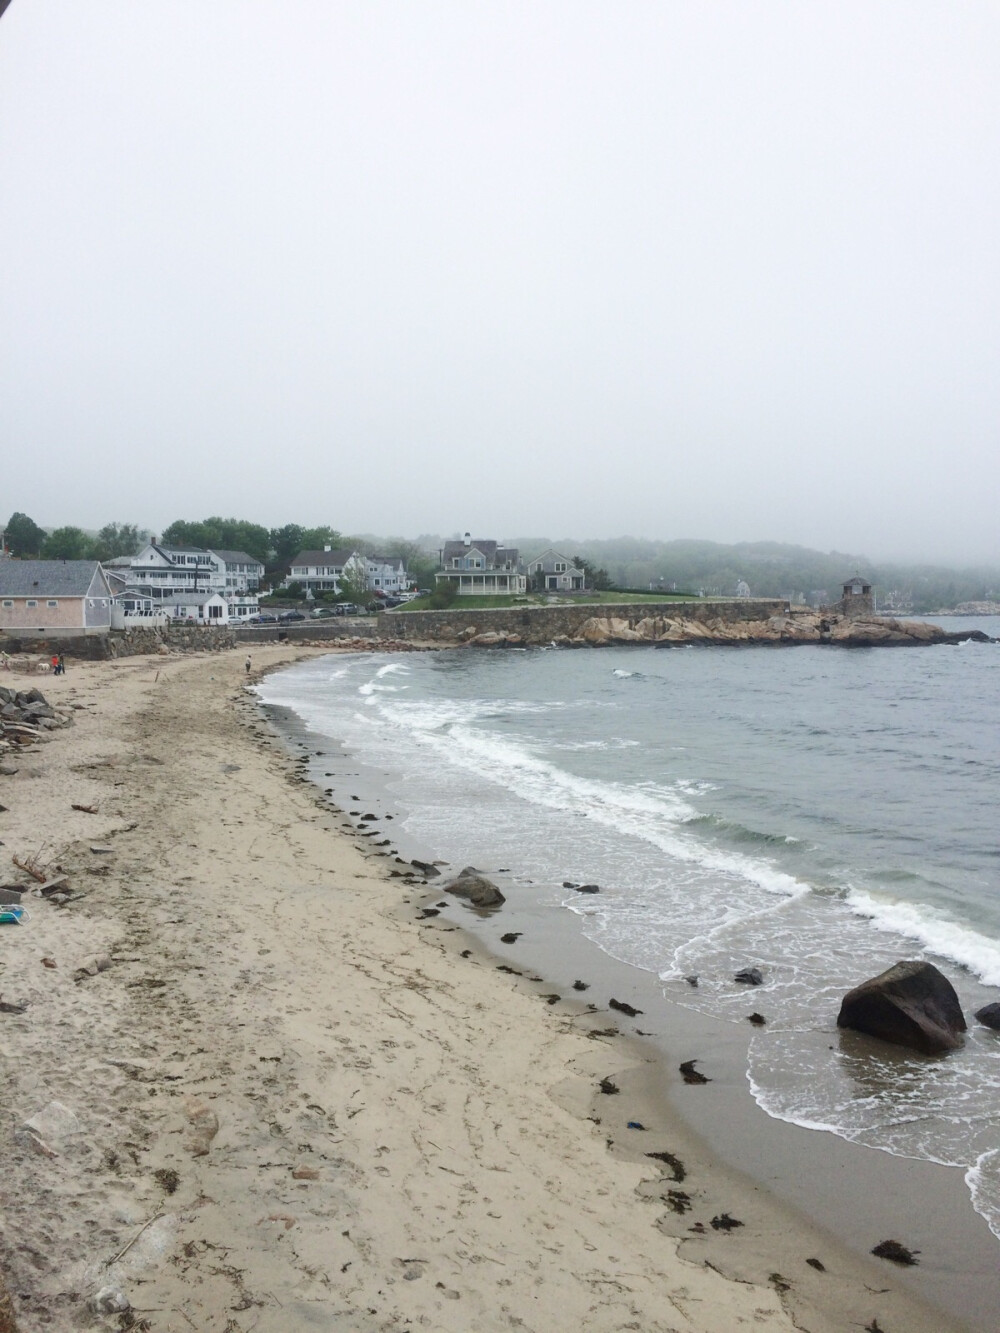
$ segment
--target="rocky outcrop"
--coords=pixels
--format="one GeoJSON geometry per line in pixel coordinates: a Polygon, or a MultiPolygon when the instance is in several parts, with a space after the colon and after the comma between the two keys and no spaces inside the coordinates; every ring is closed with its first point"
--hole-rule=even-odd
{"type": "Polygon", "coordinates": [[[1000,1002],[993,1002],[976,1011],[975,1017],[981,1024],[995,1030],[1000,1030],[1000,1002]]]}
{"type": "Polygon", "coordinates": [[[944,975],[930,963],[917,961],[898,962],[880,975],[862,983],[844,997],[837,1021],[838,1027],[851,1029],[928,1054],[939,1054],[958,1048],[967,1026],[956,992],[944,975]]]}
{"type": "Polygon", "coordinates": [[[444,885],[444,891],[468,900],[472,906],[479,908],[487,908],[500,906],[506,901],[504,896],[496,884],[472,867],[466,867],[455,878],[444,885]]]}

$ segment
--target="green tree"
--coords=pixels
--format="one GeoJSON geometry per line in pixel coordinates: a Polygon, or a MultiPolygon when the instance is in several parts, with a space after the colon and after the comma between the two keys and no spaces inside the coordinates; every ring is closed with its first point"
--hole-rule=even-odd
{"type": "Polygon", "coordinates": [[[97,536],[91,544],[91,554],[93,558],[103,561],[111,560],[119,556],[132,556],[138,553],[141,546],[148,538],[148,533],[139,529],[137,525],[112,522],[101,528],[97,536]]]}
{"type": "Polygon", "coordinates": [[[163,531],[162,540],[166,545],[193,546],[205,549],[240,550],[267,564],[270,555],[271,535],[263,526],[241,519],[213,516],[199,521],[177,520],[163,531]]]}
{"type": "Polygon", "coordinates": [[[339,590],[343,598],[360,606],[365,605],[370,599],[370,591],[368,585],[366,564],[363,555],[359,563],[352,562],[346,565],[343,576],[339,580],[339,590]]]}
{"type": "Polygon", "coordinates": [[[24,513],[15,512],[7,522],[5,532],[5,540],[8,551],[13,556],[24,558],[36,557],[40,555],[45,538],[45,531],[24,513]]]}
{"type": "Polygon", "coordinates": [[[53,560],[78,560],[91,558],[92,541],[82,529],[72,526],[66,526],[53,530],[45,539],[42,550],[42,558],[53,560]]]}

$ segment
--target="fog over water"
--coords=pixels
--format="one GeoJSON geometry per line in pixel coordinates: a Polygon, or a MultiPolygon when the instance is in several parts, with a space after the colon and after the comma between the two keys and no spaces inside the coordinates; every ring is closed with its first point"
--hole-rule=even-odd
{"type": "Polygon", "coordinates": [[[741,0],[625,6],[574,0],[516,2],[264,0],[139,5],[126,0],[14,0],[0,18],[0,338],[0,522],[15,508],[46,525],[133,521],[158,531],[175,518],[230,513],[268,525],[330,523],[347,532],[691,536],[723,541],[773,539],[885,557],[994,561],[999,462],[1000,8],[986,3],[741,0]]]}

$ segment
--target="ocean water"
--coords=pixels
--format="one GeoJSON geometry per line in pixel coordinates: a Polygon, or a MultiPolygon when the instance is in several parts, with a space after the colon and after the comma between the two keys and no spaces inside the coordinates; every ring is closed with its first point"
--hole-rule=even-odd
{"type": "MultiPolygon", "coordinates": [[[[671,1000],[745,1027],[748,997],[768,1016],[767,1028],[747,1030],[747,1079],[757,1103],[772,1116],[896,1153],[965,1167],[971,1201],[1000,1238],[1000,1035],[978,1026],[971,1013],[1000,995],[1000,644],[856,651],[807,647],[476,651],[315,659],[268,678],[257,687],[264,702],[291,707],[317,736],[332,739],[379,772],[398,815],[394,830],[449,863],[511,867],[541,900],[575,915],[580,929],[611,957],[656,974],[671,1000]],[[840,1040],[835,1024],[843,992],[902,958],[932,959],[955,984],[970,1024],[964,1049],[937,1060],[840,1040]],[[766,983],[752,992],[732,982],[736,969],[760,966],[766,983]],[[562,888],[563,880],[600,883],[600,895],[580,895],[562,888]]],[[[1000,636],[1000,620],[976,619],[967,625],[1000,636]]]]}

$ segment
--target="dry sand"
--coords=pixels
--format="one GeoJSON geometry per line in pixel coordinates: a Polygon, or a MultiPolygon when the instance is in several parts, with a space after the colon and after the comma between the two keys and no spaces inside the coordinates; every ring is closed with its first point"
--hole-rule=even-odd
{"type": "MultiPolygon", "coordinates": [[[[24,881],[11,855],[61,867],[78,897],[63,906],[26,896],[31,920],[0,931],[0,996],[27,1009],[0,1015],[4,1089],[0,1261],[23,1332],[130,1327],[209,1333],[294,1333],[298,1330],[704,1330],[879,1330],[934,1333],[952,1326],[902,1293],[890,1264],[859,1265],[747,1182],[719,1168],[655,1098],[643,1100],[649,1056],[623,1038],[587,1036],[608,1021],[541,1000],[546,986],[500,973],[454,926],[417,918],[421,894],[388,877],[389,862],[349,833],[270,732],[245,687],[243,652],[71,665],[65,678],[32,679],[53,702],[74,705],[75,725],[25,753],[17,775],[0,778],[2,882],[24,881]],[[687,1175],[681,1184],[671,1165],[608,1147],[641,1114],[644,1150],[683,1154],[687,1175]],[[95,1314],[90,1302],[102,1288],[125,1293],[133,1315],[95,1314]],[[745,1223],[729,1233],[710,1226],[725,1211],[745,1223]],[[47,1107],[49,1120],[30,1136],[23,1122],[47,1107]],[[623,1093],[600,1097],[597,1082],[610,1074],[623,1093]],[[103,954],[111,965],[89,976],[77,969],[103,954]],[[822,1251],[824,1272],[806,1263],[822,1251]]],[[[255,672],[311,654],[285,645],[254,649],[255,672]]]]}

